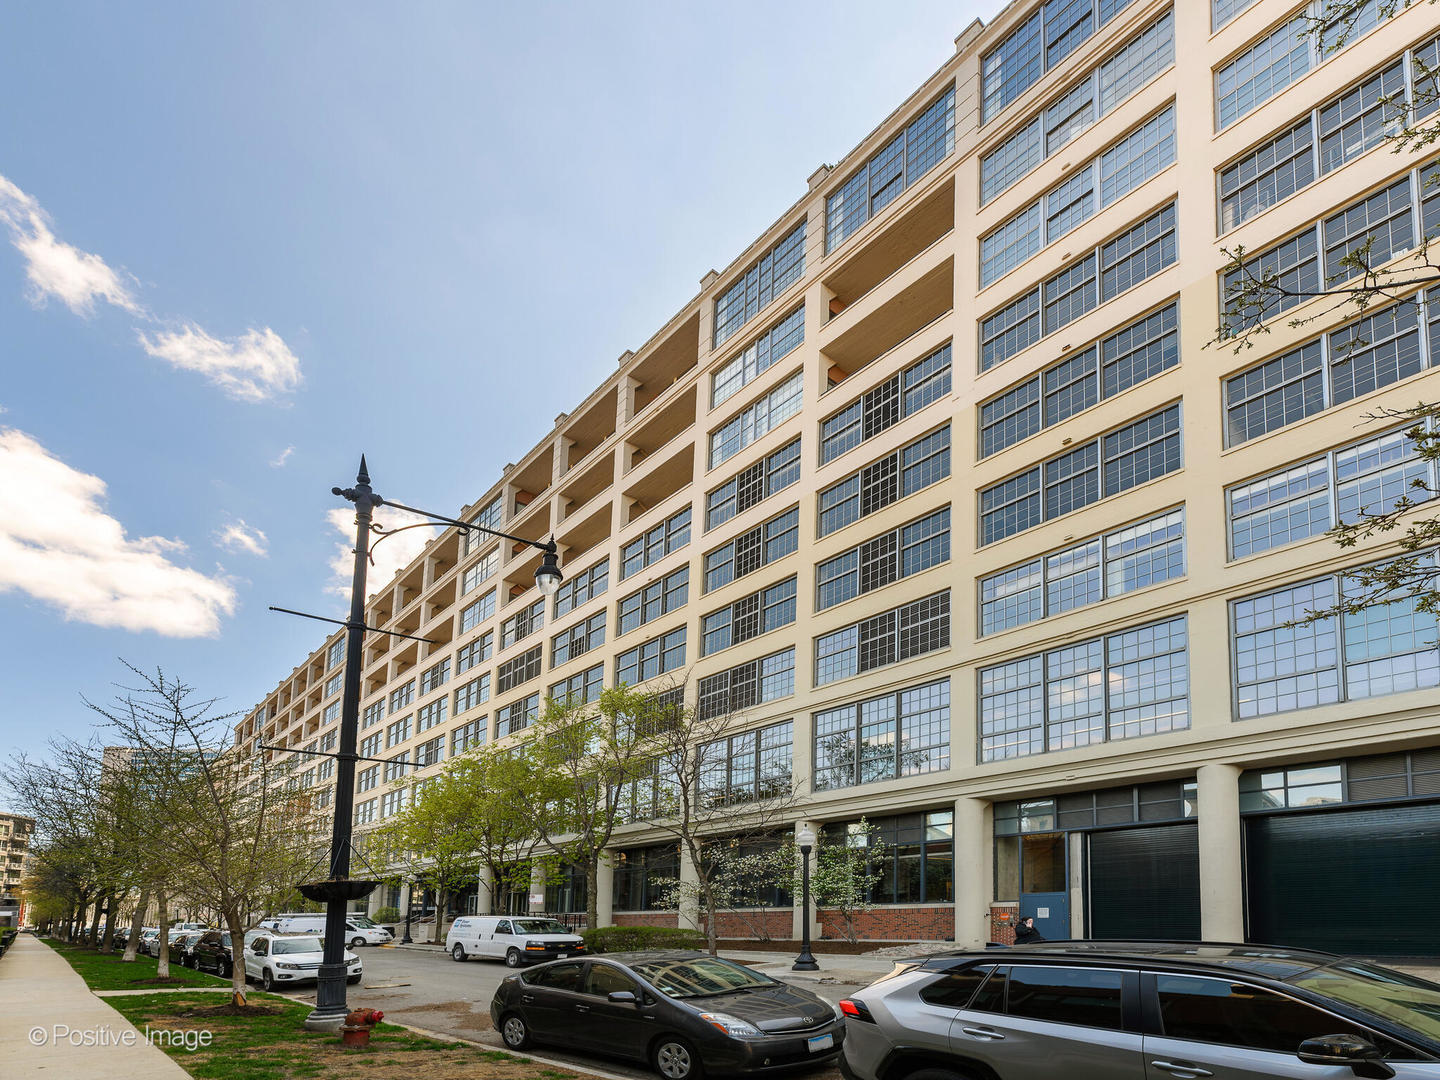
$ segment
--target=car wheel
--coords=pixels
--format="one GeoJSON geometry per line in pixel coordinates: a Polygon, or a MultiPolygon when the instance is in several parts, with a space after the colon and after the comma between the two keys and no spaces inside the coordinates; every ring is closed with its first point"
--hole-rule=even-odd
{"type": "Polygon", "coordinates": [[[274,985],[274,977],[272,971],[267,967],[262,971],[261,980],[261,986],[264,991],[268,992],[272,990],[274,985]]]}
{"type": "Polygon", "coordinates": [[[512,947],[507,950],[505,957],[505,963],[507,967],[514,968],[520,967],[522,962],[522,955],[518,949],[512,947]]]}
{"type": "Polygon", "coordinates": [[[521,1050],[530,1046],[533,1042],[529,1029],[522,1017],[514,1013],[510,1013],[501,1020],[501,1033],[503,1041],[508,1048],[514,1050],[521,1050]]]}
{"type": "Polygon", "coordinates": [[[351,940],[350,944],[352,949],[357,949],[363,947],[366,943],[364,938],[357,936],[351,940]]]}
{"type": "Polygon", "coordinates": [[[656,1043],[652,1053],[652,1063],[656,1071],[667,1080],[695,1080],[702,1075],[702,1067],[698,1054],[689,1042],[678,1036],[668,1035],[661,1037],[656,1043]]]}
{"type": "Polygon", "coordinates": [[[451,951],[452,959],[457,962],[464,962],[467,958],[462,944],[456,943],[451,951]]]}
{"type": "Polygon", "coordinates": [[[233,962],[228,960],[220,962],[218,975],[223,978],[228,978],[232,975],[233,969],[233,962]]]}

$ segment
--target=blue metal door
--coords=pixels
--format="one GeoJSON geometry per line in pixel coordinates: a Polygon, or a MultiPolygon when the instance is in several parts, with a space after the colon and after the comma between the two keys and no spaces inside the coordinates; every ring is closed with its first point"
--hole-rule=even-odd
{"type": "Polygon", "coordinates": [[[1022,894],[1020,900],[1019,915],[1021,919],[1028,916],[1035,918],[1035,927],[1046,940],[1070,939],[1071,935],[1068,895],[1064,892],[1022,894]]]}

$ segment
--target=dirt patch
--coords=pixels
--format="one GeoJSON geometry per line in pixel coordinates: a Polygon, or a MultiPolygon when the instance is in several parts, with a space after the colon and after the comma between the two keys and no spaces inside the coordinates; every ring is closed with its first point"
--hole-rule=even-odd
{"type": "Polygon", "coordinates": [[[488,1005],[482,1003],[459,1000],[452,1001],[409,1006],[394,1011],[397,1017],[403,1014],[406,1019],[412,1019],[424,1027],[423,1016],[417,1018],[416,1014],[441,1014],[455,1021],[463,1021],[473,1031],[487,1031],[492,1029],[488,1005]]]}
{"type": "Polygon", "coordinates": [[[164,977],[155,977],[131,980],[132,984],[136,986],[170,986],[187,983],[185,979],[171,976],[164,977]]]}
{"type": "Polygon", "coordinates": [[[538,1080],[593,1080],[569,1071],[546,1067],[537,1069],[536,1063],[493,1052],[468,1050],[410,1053],[336,1049],[334,1061],[320,1063],[321,1070],[318,1075],[326,1080],[344,1080],[355,1077],[391,1079],[396,1076],[422,1072],[426,1080],[538,1080]]]}
{"type": "Polygon", "coordinates": [[[223,1005],[200,1007],[179,1015],[186,1018],[223,1016],[248,1017],[278,1015],[286,1011],[284,1006],[272,1005],[250,1005],[238,1006],[231,1003],[223,1005]]]}

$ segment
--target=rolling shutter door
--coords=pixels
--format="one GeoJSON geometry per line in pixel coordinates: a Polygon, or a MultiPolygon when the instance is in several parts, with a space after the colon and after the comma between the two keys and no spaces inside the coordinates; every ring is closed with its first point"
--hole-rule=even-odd
{"type": "Polygon", "coordinates": [[[1200,932],[1198,830],[1193,824],[1182,824],[1088,833],[1090,937],[1100,939],[1198,939],[1200,932]]]}

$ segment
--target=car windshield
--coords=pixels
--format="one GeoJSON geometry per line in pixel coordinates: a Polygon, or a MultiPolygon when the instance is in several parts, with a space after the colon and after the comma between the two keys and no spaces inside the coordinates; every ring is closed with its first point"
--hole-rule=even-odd
{"type": "Polygon", "coordinates": [[[557,921],[544,919],[518,919],[513,922],[515,933],[524,934],[564,934],[569,932],[565,926],[557,921]]]}
{"type": "Polygon", "coordinates": [[[370,929],[377,928],[377,924],[367,917],[351,916],[350,921],[356,928],[363,929],[370,929]]]}
{"type": "Polygon", "coordinates": [[[320,939],[316,937],[298,937],[294,938],[273,939],[271,951],[273,954],[315,953],[322,951],[320,939]]]}
{"type": "Polygon", "coordinates": [[[673,998],[689,998],[715,995],[777,985],[774,980],[727,960],[710,957],[692,959],[648,961],[632,965],[633,970],[666,995],[673,998]]]}
{"type": "Polygon", "coordinates": [[[1356,1008],[1410,1028],[1432,1040],[1440,1041],[1440,985],[1393,970],[1359,961],[1346,960],[1328,966],[1313,968],[1287,981],[1292,984],[1327,996],[1356,1008]]]}

